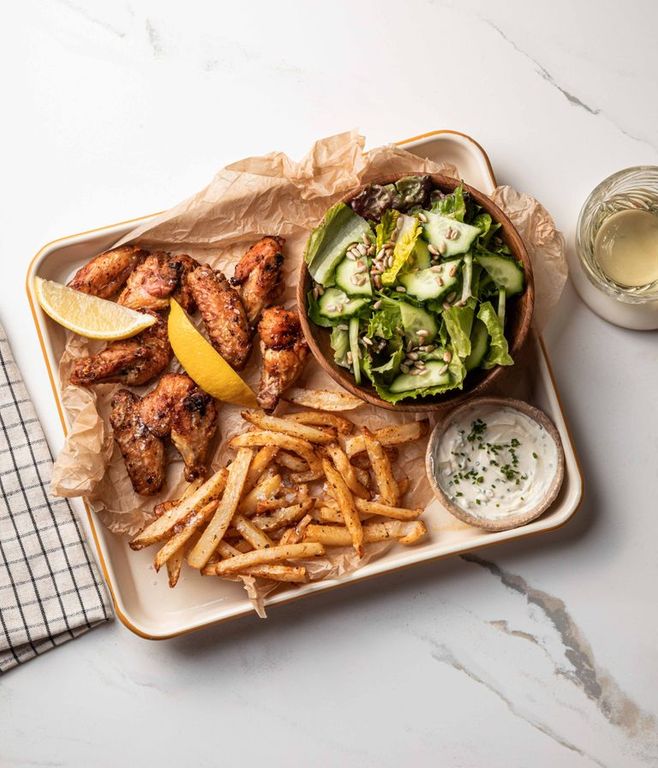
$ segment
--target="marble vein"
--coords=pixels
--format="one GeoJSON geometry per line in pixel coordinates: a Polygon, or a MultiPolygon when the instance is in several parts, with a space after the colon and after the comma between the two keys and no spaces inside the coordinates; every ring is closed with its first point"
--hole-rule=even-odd
{"type": "Polygon", "coordinates": [[[603,763],[574,744],[562,737],[547,725],[523,714],[515,705],[513,701],[509,698],[495,685],[486,680],[472,669],[468,668],[459,661],[447,647],[429,638],[424,638],[433,646],[432,657],[439,662],[447,664],[457,671],[466,674],[470,679],[486,688],[504,703],[510,712],[563,747],[578,754],[603,768],[608,768],[603,763]]]}
{"type": "Polygon", "coordinates": [[[85,20],[120,38],[126,38],[126,33],[105,21],[93,15],[86,9],[77,5],[69,0],[57,0],[59,3],[75,13],[85,20]]]}
{"type": "Polygon", "coordinates": [[[152,50],[153,54],[156,58],[161,58],[165,52],[160,35],[158,31],[151,20],[148,17],[145,21],[145,26],[148,38],[149,44],[152,50]]]}
{"type": "MultiPolygon", "coordinates": [[[[620,729],[631,739],[643,741],[652,752],[658,747],[658,725],[654,715],[641,709],[622,689],[609,673],[597,664],[591,646],[569,612],[563,600],[546,592],[530,586],[521,576],[507,572],[499,566],[474,554],[465,554],[461,559],[485,569],[497,578],[507,589],[524,597],[527,603],[537,607],[555,629],[564,649],[564,653],[571,665],[571,670],[563,670],[556,666],[556,672],[565,677],[582,690],[589,700],[593,702],[608,722],[620,729]]],[[[542,643],[536,636],[526,632],[510,632],[506,622],[489,622],[498,629],[543,647],[542,643]]]]}
{"type": "Polygon", "coordinates": [[[536,72],[548,83],[562,94],[572,105],[583,109],[588,113],[594,116],[600,115],[605,118],[621,133],[632,140],[643,144],[655,151],[656,147],[646,139],[629,132],[605,115],[600,108],[589,105],[558,82],[545,66],[544,66],[513,40],[492,20],[482,17],[483,22],[497,32],[502,39],[507,43],[518,53],[534,65],[536,72]]]}

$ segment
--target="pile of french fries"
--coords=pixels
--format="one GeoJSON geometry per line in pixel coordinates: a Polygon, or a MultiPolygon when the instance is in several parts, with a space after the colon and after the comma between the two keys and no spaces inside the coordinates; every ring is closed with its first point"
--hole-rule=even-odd
{"type": "Polygon", "coordinates": [[[407,477],[396,477],[391,466],[399,445],[419,439],[427,432],[427,422],[412,422],[371,431],[358,427],[342,413],[362,403],[348,394],[316,390],[292,390],[287,401],[310,409],[273,417],[261,411],[243,411],[248,430],[232,438],[229,445],[237,453],[231,462],[208,479],[190,484],[181,498],[155,506],[156,518],[129,543],[133,550],[159,545],[154,561],[156,571],[166,566],[170,588],[176,586],[184,563],[206,575],[230,578],[249,576],[276,582],[301,583],[309,580],[304,561],[327,554],[327,547],[352,547],[359,558],[368,543],[396,540],[405,545],[412,545],[428,533],[425,525],[419,518],[423,509],[406,507],[402,502],[408,487],[407,477]]]}

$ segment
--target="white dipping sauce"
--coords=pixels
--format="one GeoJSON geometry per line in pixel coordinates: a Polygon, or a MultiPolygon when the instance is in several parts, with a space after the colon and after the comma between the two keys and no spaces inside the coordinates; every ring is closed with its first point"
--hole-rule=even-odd
{"type": "Polygon", "coordinates": [[[444,433],[432,458],[432,464],[438,484],[455,505],[472,515],[489,520],[500,520],[535,508],[545,497],[556,475],[558,464],[558,449],[554,440],[544,427],[520,411],[505,406],[485,405],[463,411],[459,420],[450,425],[444,433]]]}

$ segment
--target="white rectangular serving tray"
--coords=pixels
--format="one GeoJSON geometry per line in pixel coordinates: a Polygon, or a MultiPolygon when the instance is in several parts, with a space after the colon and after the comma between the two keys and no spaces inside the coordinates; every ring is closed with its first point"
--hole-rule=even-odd
{"type": "MultiPolygon", "coordinates": [[[[117,615],[126,626],[140,636],[151,639],[165,639],[254,611],[241,585],[228,581],[200,577],[196,572],[184,569],[177,588],[168,588],[166,573],[156,574],[152,567],[152,551],[132,552],[125,539],[111,534],[82,500],[74,499],[73,504],[79,514],[87,515],[101,567],[112,597],[117,615]]],[[[502,532],[488,532],[468,526],[454,519],[436,500],[429,505],[423,518],[428,525],[429,535],[423,543],[412,547],[395,546],[380,558],[370,562],[355,572],[337,579],[279,589],[264,601],[268,607],[426,561],[466,552],[490,545],[555,529],[568,521],[578,508],[582,494],[582,478],[574,447],[560,402],[542,339],[537,337],[527,383],[528,399],[548,414],[560,433],[566,458],[564,483],[558,499],[542,517],[522,527],[502,532]]],[[[62,405],[57,372],[65,341],[64,331],[42,312],[34,296],[34,276],[65,282],[75,270],[91,257],[109,247],[138,224],[148,220],[149,216],[60,239],[44,246],[34,257],[27,274],[27,291],[54,394],[57,411],[65,433],[68,426],[62,405]]],[[[488,194],[497,184],[489,160],[481,146],[468,136],[451,131],[435,131],[399,143],[421,156],[453,162],[467,183],[488,194]]]]}

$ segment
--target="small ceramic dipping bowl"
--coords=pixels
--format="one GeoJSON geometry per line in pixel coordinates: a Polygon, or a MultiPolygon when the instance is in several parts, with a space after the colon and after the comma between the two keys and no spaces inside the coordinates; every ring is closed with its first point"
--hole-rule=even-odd
{"type": "Polygon", "coordinates": [[[564,476],[564,454],[559,435],[554,425],[542,411],[524,402],[510,398],[483,397],[468,402],[456,408],[436,426],[429,439],[426,457],[426,471],[435,496],[451,514],[470,525],[493,531],[505,530],[523,525],[537,518],[547,510],[558,495],[564,476]]]}

